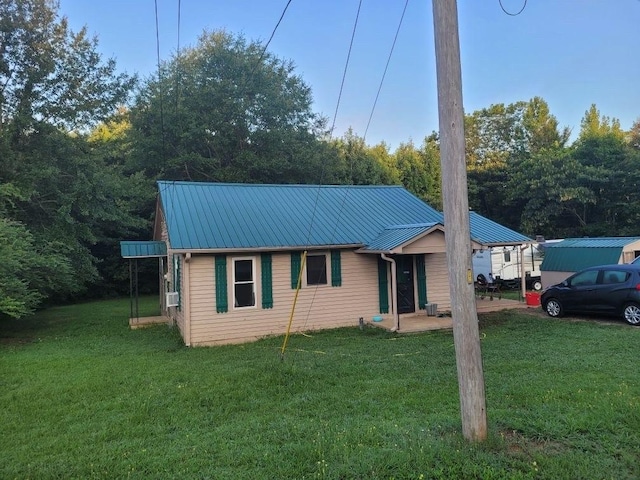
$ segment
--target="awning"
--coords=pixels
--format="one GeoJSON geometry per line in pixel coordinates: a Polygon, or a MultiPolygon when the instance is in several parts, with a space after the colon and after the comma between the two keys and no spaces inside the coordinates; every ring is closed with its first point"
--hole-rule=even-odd
{"type": "Polygon", "coordinates": [[[121,256],[124,258],[146,258],[163,257],[167,256],[167,251],[165,242],[161,241],[120,241],[121,251],[121,256]]]}

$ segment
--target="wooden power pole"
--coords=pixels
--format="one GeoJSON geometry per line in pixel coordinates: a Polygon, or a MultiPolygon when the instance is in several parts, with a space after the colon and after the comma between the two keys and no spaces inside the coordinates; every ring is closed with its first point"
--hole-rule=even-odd
{"type": "Polygon", "coordinates": [[[445,226],[445,237],[449,276],[454,339],[460,399],[463,437],[471,441],[485,441],[487,434],[486,405],[482,361],[472,272],[467,182],[465,155],[464,118],[462,98],[461,71],[456,0],[432,0],[436,59],[442,183],[445,226]]]}

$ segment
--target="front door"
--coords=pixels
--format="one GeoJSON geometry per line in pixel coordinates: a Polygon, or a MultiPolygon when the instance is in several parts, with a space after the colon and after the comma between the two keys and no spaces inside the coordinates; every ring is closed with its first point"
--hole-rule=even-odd
{"type": "Polygon", "coordinates": [[[397,297],[398,313],[401,314],[415,312],[414,285],[414,279],[413,256],[411,255],[396,256],[397,274],[397,297]]]}

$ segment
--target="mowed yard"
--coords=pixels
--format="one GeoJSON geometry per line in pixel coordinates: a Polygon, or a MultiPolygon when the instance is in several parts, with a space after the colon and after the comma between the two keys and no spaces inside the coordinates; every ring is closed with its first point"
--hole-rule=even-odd
{"type": "MultiPolygon", "coordinates": [[[[0,478],[32,479],[65,478],[370,479],[640,479],[640,330],[621,323],[549,319],[529,311],[511,311],[480,317],[490,437],[485,443],[473,445],[462,440],[453,336],[451,331],[400,336],[371,328],[351,328],[292,336],[283,359],[279,353],[283,338],[269,338],[252,344],[190,349],[183,346],[175,329],[159,326],[132,331],[128,329],[129,300],[113,300],[49,309],[28,320],[0,322],[0,478]]],[[[154,314],[155,299],[144,298],[141,314],[154,314]]]]}

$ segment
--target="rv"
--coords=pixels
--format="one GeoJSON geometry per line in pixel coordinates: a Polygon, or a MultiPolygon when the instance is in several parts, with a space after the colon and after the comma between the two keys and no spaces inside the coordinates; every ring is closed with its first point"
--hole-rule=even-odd
{"type": "Polygon", "coordinates": [[[473,254],[472,261],[474,278],[481,274],[488,279],[492,275],[495,281],[505,288],[518,288],[521,284],[521,270],[524,269],[526,288],[538,291],[542,289],[540,268],[543,258],[543,251],[538,243],[526,245],[495,247],[477,251],[473,254]]]}

